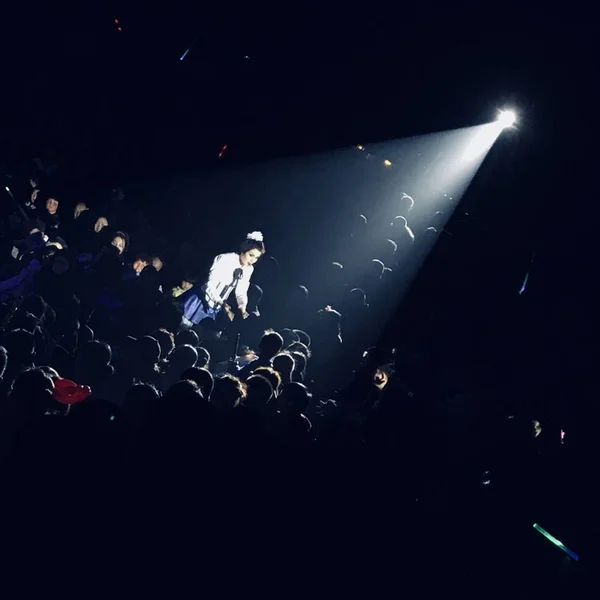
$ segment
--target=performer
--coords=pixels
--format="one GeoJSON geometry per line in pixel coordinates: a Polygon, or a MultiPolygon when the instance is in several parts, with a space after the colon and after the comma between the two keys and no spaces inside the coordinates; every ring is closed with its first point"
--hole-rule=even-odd
{"type": "Polygon", "coordinates": [[[238,253],[227,253],[216,256],[211,266],[207,282],[201,286],[194,286],[178,297],[177,301],[183,308],[182,326],[189,329],[206,318],[216,319],[217,314],[223,309],[227,311],[229,318],[234,318],[226,301],[234,290],[239,311],[243,319],[247,318],[248,292],[250,281],[254,268],[253,266],[265,252],[262,233],[256,231],[249,234],[242,244],[238,253]]]}

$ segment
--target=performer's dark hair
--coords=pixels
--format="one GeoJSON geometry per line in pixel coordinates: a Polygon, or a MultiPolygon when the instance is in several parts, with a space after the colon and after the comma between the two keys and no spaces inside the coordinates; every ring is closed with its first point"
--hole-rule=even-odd
{"type": "Polygon", "coordinates": [[[266,254],[266,249],[264,243],[261,241],[247,238],[240,246],[240,253],[243,254],[250,251],[254,249],[258,249],[262,254],[266,254]]]}

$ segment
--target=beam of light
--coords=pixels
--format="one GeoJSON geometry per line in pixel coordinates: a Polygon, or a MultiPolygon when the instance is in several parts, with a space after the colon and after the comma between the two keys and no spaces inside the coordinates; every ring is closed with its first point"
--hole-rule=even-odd
{"type": "Polygon", "coordinates": [[[540,526],[536,522],[532,526],[552,543],[556,546],[562,550],[574,560],[577,561],[579,560],[579,556],[575,552],[571,550],[567,547],[559,540],[553,536],[540,526]]]}
{"type": "Polygon", "coordinates": [[[499,121],[498,121],[481,126],[463,153],[462,160],[466,162],[470,162],[480,158],[484,157],[495,142],[505,127],[504,122],[499,121]]]}
{"type": "Polygon", "coordinates": [[[496,121],[480,127],[475,137],[471,140],[464,153],[462,159],[465,161],[472,161],[479,157],[484,156],[493,145],[504,129],[512,128],[515,124],[517,119],[515,112],[511,110],[500,110],[498,114],[496,121]]]}
{"type": "Polygon", "coordinates": [[[191,47],[187,49],[180,58],[180,61],[183,61],[189,52],[191,47]]]}
{"type": "Polygon", "coordinates": [[[502,129],[512,127],[516,122],[516,114],[511,110],[504,110],[499,112],[497,122],[502,125],[502,129]]]}
{"type": "Polygon", "coordinates": [[[221,149],[218,155],[218,158],[222,158],[222,157],[227,149],[228,145],[226,144],[224,144],[221,149]]]}

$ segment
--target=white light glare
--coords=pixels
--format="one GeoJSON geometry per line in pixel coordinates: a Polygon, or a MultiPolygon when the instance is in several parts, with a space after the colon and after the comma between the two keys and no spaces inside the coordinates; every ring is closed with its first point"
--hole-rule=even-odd
{"type": "Polygon", "coordinates": [[[516,114],[510,110],[500,111],[497,119],[498,123],[502,125],[502,128],[510,128],[515,124],[516,120],[516,114]]]}
{"type": "Polygon", "coordinates": [[[10,188],[7,186],[5,186],[5,190],[10,193],[10,188]]]}
{"type": "Polygon", "coordinates": [[[383,161],[385,166],[388,167],[392,166],[392,165],[391,161],[390,161],[386,159],[383,161]]]}

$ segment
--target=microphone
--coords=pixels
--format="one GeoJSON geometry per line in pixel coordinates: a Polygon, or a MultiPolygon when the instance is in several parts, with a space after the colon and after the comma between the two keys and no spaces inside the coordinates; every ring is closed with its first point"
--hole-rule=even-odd
{"type": "Polygon", "coordinates": [[[231,292],[235,287],[238,281],[242,278],[243,274],[242,268],[236,268],[233,273],[233,282],[224,287],[221,293],[221,298],[224,302],[231,292]]]}

